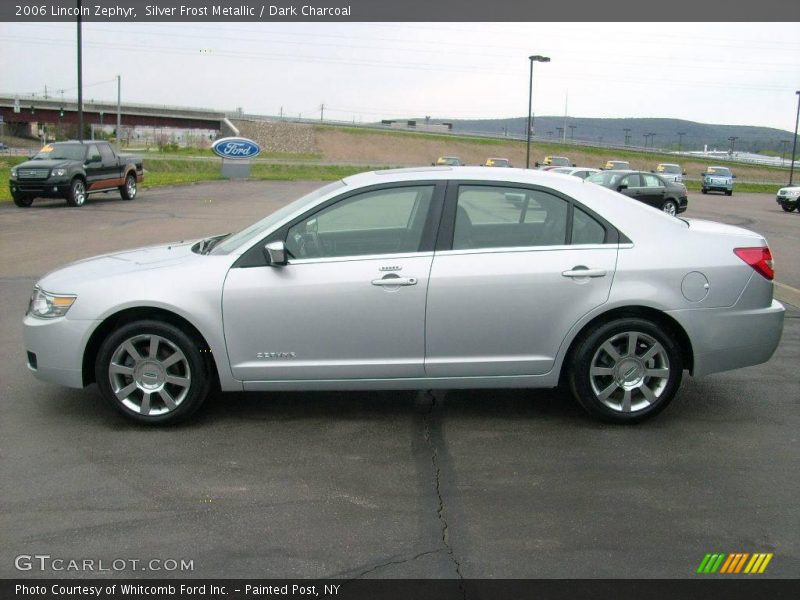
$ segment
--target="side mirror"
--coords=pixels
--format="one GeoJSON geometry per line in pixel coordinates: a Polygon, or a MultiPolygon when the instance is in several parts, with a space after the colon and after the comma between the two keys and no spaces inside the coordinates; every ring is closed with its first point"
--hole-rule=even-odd
{"type": "Polygon", "coordinates": [[[655,173],[655,170],[650,170],[651,173],[655,173]]]}
{"type": "Polygon", "coordinates": [[[683,176],[686,176],[687,174],[686,170],[685,172],[684,170],[682,173],[683,176]]]}
{"type": "Polygon", "coordinates": [[[629,188],[627,184],[621,184],[617,187],[617,191],[620,192],[629,188]]]}
{"type": "Polygon", "coordinates": [[[534,164],[534,166],[538,168],[540,165],[540,164],[537,160],[534,164]]]}
{"type": "Polygon", "coordinates": [[[101,162],[101,158],[99,155],[95,155],[90,157],[85,161],[85,164],[88,164],[101,162]]]}
{"type": "Polygon", "coordinates": [[[436,164],[437,163],[433,162],[432,161],[431,166],[436,166],[436,164]]]}
{"type": "Polygon", "coordinates": [[[287,261],[285,244],[282,240],[268,243],[264,247],[264,253],[269,265],[272,266],[279,266],[286,265],[287,261]]]}
{"type": "Polygon", "coordinates": [[[734,174],[732,174],[732,179],[735,179],[736,177],[736,175],[734,174]]]}
{"type": "Polygon", "coordinates": [[[577,167],[577,165],[578,164],[574,163],[573,162],[572,167],[577,167]]]}

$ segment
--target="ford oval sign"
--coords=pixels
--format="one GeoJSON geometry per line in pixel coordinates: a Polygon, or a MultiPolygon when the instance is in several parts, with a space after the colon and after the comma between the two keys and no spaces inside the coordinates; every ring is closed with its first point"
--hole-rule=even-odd
{"type": "Polygon", "coordinates": [[[257,156],[261,150],[260,146],[252,140],[246,138],[236,137],[227,137],[219,139],[212,144],[212,150],[218,155],[223,158],[234,159],[248,159],[257,156]]]}

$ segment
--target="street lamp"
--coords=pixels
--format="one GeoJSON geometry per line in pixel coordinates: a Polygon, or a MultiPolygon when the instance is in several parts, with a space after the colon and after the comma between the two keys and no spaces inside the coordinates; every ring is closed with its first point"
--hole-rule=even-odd
{"type": "Polygon", "coordinates": [[[800,91],[795,91],[798,96],[798,104],[793,144],[791,159],[790,173],[789,186],[792,186],[793,180],[793,174],[797,141],[798,127],[798,121],[800,121],[800,91]]]}
{"type": "Polygon", "coordinates": [[[529,99],[527,125],[527,135],[526,158],[526,169],[530,167],[530,147],[531,139],[532,117],[532,88],[533,66],[533,62],[550,62],[551,58],[539,55],[529,56],[530,65],[529,88],[529,99]]]}

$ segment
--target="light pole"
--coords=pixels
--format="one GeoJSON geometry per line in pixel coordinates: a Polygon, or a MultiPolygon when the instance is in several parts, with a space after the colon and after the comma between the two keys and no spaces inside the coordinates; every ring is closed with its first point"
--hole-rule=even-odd
{"type": "Polygon", "coordinates": [[[727,139],[731,142],[730,153],[730,154],[732,158],[734,154],[735,142],[738,138],[738,136],[732,136],[727,139]]]}
{"type": "Polygon", "coordinates": [[[530,167],[530,147],[531,139],[532,117],[532,88],[533,66],[533,62],[550,62],[551,58],[539,55],[529,55],[530,66],[529,87],[529,99],[527,125],[526,163],[526,169],[530,167]]]}
{"type": "Polygon", "coordinates": [[[800,91],[795,91],[798,96],[798,104],[793,144],[791,159],[789,186],[792,186],[793,180],[793,174],[797,141],[798,127],[798,121],[800,121],[800,91]]]}
{"type": "Polygon", "coordinates": [[[623,130],[625,134],[624,140],[624,144],[625,146],[629,145],[630,141],[630,135],[631,129],[629,128],[624,128],[623,130]]]}
{"type": "Polygon", "coordinates": [[[781,166],[783,167],[785,162],[785,158],[786,148],[788,144],[788,140],[782,140],[780,141],[781,147],[781,166]]]}
{"type": "Polygon", "coordinates": [[[678,152],[681,152],[683,135],[684,137],[687,133],[685,132],[677,132],[678,138],[678,152]]]}
{"type": "Polygon", "coordinates": [[[577,126],[575,125],[569,125],[570,131],[570,138],[574,143],[574,131],[577,126]]]}

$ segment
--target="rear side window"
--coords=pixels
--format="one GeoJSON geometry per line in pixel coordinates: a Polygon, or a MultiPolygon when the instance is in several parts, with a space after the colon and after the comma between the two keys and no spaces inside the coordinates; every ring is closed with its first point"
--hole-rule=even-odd
{"type": "Polygon", "coordinates": [[[104,162],[109,162],[113,161],[114,156],[109,146],[105,144],[102,144],[98,146],[101,157],[104,162]]]}
{"type": "Polygon", "coordinates": [[[566,241],[568,202],[556,196],[542,191],[519,188],[484,186],[460,186],[459,190],[453,244],[453,249],[472,249],[505,247],[561,245],[566,241]]]}
{"type": "Polygon", "coordinates": [[[605,228],[595,219],[576,206],[573,213],[572,232],[571,244],[600,244],[604,243],[606,235],[605,228]]]}

